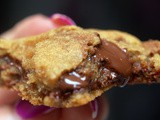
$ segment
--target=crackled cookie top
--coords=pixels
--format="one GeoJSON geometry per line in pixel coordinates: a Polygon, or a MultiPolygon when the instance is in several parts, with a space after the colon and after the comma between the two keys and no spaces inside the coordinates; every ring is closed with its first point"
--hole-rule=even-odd
{"type": "Polygon", "coordinates": [[[24,38],[19,40],[13,41],[13,42],[12,46],[8,49],[8,53],[12,57],[17,59],[21,61],[22,65],[28,73],[27,75],[29,79],[30,82],[39,81],[48,86],[54,87],[57,80],[64,71],[67,71],[75,68],[81,61],[87,57],[88,51],[92,50],[94,46],[100,42],[99,37],[95,34],[84,31],[80,28],[72,26],[68,27],[64,27],[42,34],[38,36],[28,38],[24,38]]]}

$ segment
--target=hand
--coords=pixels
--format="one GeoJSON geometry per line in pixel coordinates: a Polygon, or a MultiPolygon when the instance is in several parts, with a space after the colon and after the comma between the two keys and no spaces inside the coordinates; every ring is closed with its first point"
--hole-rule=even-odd
{"type": "MultiPolygon", "coordinates": [[[[27,109],[25,109],[26,115],[32,115],[26,119],[31,120],[94,120],[103,120],[106,118],[108,111],[108,107],[105,98],[101,96],[102,97],[97,98],[94,102],[78,107],[65,109],[66,108],[62,108],[50,109],[52,110],[47,112],[45,111],[41,112],[38,114],[33,114],[33,107],[37,109],[40,109],[38,108],[33,106],[27,102],[24,104],[28,105],[27,109]],[[96,108],[95,109],[92,107],[96,106],[96,108]]],[[[1,37],[8,39],[12,39],[17,38],[29,36],[38,34],[60,26],[70,24],[74,24],[74,22],[69,18],[63,15],[57,14],[48,19],[48,17],[41,15],[34,15],[27,18],[23,20],[14,26],[13,28],[6,32],[1,35],[1,37]],[[56,18],[59,17],[58,19],[56,18]],[[62,21],[60,20],[63,19],[62,21]]],[[[24,120],[24,116],[21,116],[16,113],[16,107],[15,107],[18,101],[22,102],[18,96],[16,91],[12,91],[5,88],[0,88],[0,120],[24,120]]],[[[21,108],[21,104],[19,104],[20,109],[21,108]]]]}

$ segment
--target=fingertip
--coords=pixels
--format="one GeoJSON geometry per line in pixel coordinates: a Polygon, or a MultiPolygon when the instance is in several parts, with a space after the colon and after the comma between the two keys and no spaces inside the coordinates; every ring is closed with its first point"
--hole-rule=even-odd
{"type": "Polygon", "coordinates": [[[33,15],[26,18],[21,21],[15,25],[12,29],[7,32],[3,34],[2,35],[3,38],[10,39],[18,38],[23,37],[30,36],[42,33],[50,30],[54,28],[54,26],[51,20],[47,17],[41,14],[35,14],[37,15],[33,15]]]}
{"type": "Polygon", "coordinates": [[[71,108],[58,108],[53,110],[46,114],[39,114],[39,115],[34,117],[28,120],[45,120],[43,119],[52,120],[105,120],[107,118],[108,114],[108,106],[107,102],[105,98],[101,96],[102,97],[99,97],[95,100],[94,100],[93,104],[89,103],[85,105],[77,107],[71,108]]]}
{"type": "Polygon", "coordinates": [[[83,120],[81,119],[86,120],[92,120],[92,112],[91,108],[89,104],[85,105],[78,107],[66,109],[63,109],[62,114],[61,116],[62,120],[76,120],[74,119],[79,120],[83,120]]]}
{"type": "Polygon", "coordinates": [[[39,14],[38,15],[34,15],[29,17],[25,19],[21,22],[16,25],[15,28],[16,34],[15,36],[16,38],[29,36],[39,34],[50,30],[54,28],[53,24],[52,23],[49,18],[43,15],[39,14]]]}
{"type": "Polygon", "coordinates": [[[15,101],[19,98],[17,92],[6,88],[1,87],[3,88],[0,88],[0,107],[2,105],[14,103],[14,101],[15,101]]]}
{"type": "Polygon", "coordinates": [[[67,16],[62,14],[56,13],[57,14],[53,14],[50,18],[44,15],[40,14],[33,15],[26,18],[17,23],[13,28],[6,32],[1,35],[1,37],[8,39],[12,39],[24,37],[36,35],[50,30],[54,28],[55,28],[67,25],[75,25],[75,23],[71,18],[67,16]]]}
{"type": "Polygon", "coordinates": [[[5,106],[1,106],[0,109],[0,120],[21,120],[21,119],[15,112],[12,106],[3,105],[5,106]]]}
{"type": "Polygon", "coordinates": [[[104,96],[103,98],[102,96],[97,98],[93,101],[91,102],[93,103],[89,103],[85,105],[78,107],[73,108],[65,109],[62,110],[62,114],[61,116],[62,120],[83,120],[81,119],[86,120],[105,120],[103,119],[107,118],[108,114],[108,105],[106,100],[104,96]]]}
{"type": "Polygon", "coordinates": [[[97,98],[98,103],[97,101],[99,107],[97,116],[95,120],[106,120],[108,118],[109,110],[109,104],[106,97],[103,95],[102,96],[97,98]]]}

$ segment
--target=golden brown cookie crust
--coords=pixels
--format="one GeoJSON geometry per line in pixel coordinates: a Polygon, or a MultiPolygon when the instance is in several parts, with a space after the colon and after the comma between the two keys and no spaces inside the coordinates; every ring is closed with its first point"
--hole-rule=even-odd
{"type": "MultiPolygon", "coordinates": [[[[59,86],[58,82],[61,78],[67,71],[71,71],[79,68],[83,70],[83,67],[78,67],[85,62],[89,55],[93,53],[101,43],[101,39],[109,41],[114,44],[118,46],[121,50],[125,52],[132,66],[132,72],[129,79],[128,84],[146,83],[150,83],[159,82],[160,62],[159,48],[155,46],[160,45],[160,41],[142,42],[136,37],[127,33],[115,30],[105,30],[89,29],[85,30],[81,28],[74,26],[66,26],[32,37],[19,39],[14,41],[8,40],[0,40],[0,56],[4,58],[0,62],[0,66],[5,65],[7,66],[7,71],[1,68],[4,74],[1,74],[1,78],[0,84],[6,85],[15,89],[20,92],[22,99],[29,100],[32,104],[37,105],[42,105],[60,107],[70,107],[79,106],[85,104],[99,96],[105,91],[109,89],[114,86],[119,86],[119,81],[110,81],[98,88],[87,88],[81,89],[77,92],[72,91],[72,93],[68,97],[64,99],[58,98],[55,95],[59,86]],[[20,75],[12,71],[19,71],[25,73],[26,76],[23,76],[23,80],[8,85],[6,77],[11,73],[14,78],[18,79],[20,75]],[[21,65],[23,70],[20,70],[19,67],[13,67],[11,64],[7,65],[6,59],[16,65],[16,66],[21,65]],[[156,47],[153,49],[149,46],[156,47]]],[[[88,68],[95,67],[95,74],[100,71],[91,63],[88,68]]],[[[105,79],[109,80],[109,79],[104,76],[105,79]]],[[[88,60],[87,63],[88,66],[88,60]]]]}

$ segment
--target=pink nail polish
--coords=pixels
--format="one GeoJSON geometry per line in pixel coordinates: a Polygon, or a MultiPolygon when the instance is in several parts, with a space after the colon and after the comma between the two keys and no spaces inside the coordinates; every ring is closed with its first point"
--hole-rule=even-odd
{"type": "Polygon", "coordinates": [[[32,118],[38,115],[47,113],[55,109],[56,108],[51,108],[46,106],[40,105],[42,106],[34,106],[27,101],[23,100],[19,101],[16,105],[16,111],[18,115],[22,118],[26,118],[24,119],[28,118],[32,118]]]}
{"type": "Polygon", "coordinates": [[[53,14],[50,19],[51,19],[51,20],[55,26],[55,27],[59,27],[67,25],[75,25],[75,23],[72,19],[67,16],[62,14],[56,13],[57,14],[53,14]]]}

